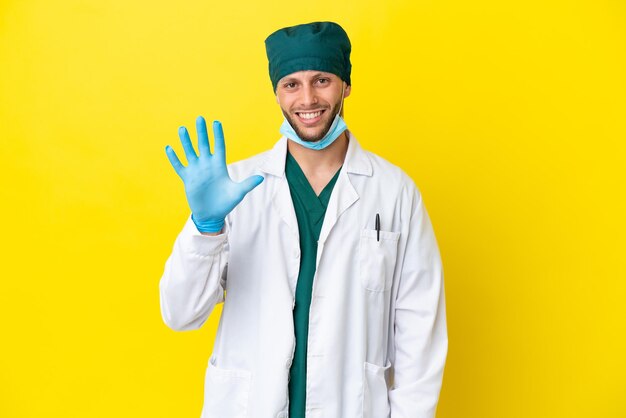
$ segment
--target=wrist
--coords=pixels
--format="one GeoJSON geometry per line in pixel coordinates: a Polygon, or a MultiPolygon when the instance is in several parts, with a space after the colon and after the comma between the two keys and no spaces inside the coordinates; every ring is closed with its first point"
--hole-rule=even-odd
{"type": "Polygon", "coordinates": [[[191,218],[199,232],[203,233],[205,235],[216,235],[220,233],[224,225],[224,219],[215,220],[215,219],[204,220],[200,220],[196,219],[192,212],[191,218]]]}
{"type": "Polygon", "coordinates": [[[201,235],[208,236],[217,236],[222,234],[222,230],[221,230],[217,232],[210,232],[212,233],[206,232],[201,232],[201,235]]]}

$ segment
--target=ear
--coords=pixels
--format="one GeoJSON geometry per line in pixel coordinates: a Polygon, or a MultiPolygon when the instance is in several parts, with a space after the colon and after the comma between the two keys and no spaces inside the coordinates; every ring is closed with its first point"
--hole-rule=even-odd
{"type": "Polygon", "coordinates": [[[350,95],[351,91],[351,85],[347,85],[347,86],[344,90],[344,98],[346,98],[350,95]]]}

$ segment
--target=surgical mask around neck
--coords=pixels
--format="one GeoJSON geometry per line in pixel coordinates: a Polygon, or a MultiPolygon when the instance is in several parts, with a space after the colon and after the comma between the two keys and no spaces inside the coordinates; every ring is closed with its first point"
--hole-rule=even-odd
{"type": "Polygon", "coordinates": [[[285,117],[280,129],[280,133],[297,143],[307,148],[317,150],[324,149],[336,140],[347,128],[347,126],[340,114],[343,103],[343,97],[344,89],[342,83],[342,99],[339,110],[335,116],[329,130],[324,137],[317,141],[314,142],[302,140],[285,117]]]}

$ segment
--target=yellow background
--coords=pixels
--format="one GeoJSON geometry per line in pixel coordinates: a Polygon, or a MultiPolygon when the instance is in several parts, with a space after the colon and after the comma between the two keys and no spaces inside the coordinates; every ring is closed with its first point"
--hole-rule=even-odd
{"type": "Polygon", "coordinates": [[[345,102],[345,120],[364,147],[405,168],[421,189],[436,232],[444,264],[450,346],[438,411],[438,418],[519,418],[626,417],[626,272],[625,266],[626,5],[622,0],[498,1],[279,1],[177,2],[125,1],[2,1],[0,8],[0,96],[2,264],[0,287],[0,417],[198,417],[201,410],[203,378],[222,307],[200,331],[177,333],[164,326],[159,311],[158,284],[165,261],[189,212],[182,183],[168,163],[163,147],[169,143],[182,155],[176,128],[186,124],[195,139],[194,118],[200,114],[223,122],[230,163],[273,146],[282,117],[272,95],[263,41],[268,34],[281,27],[318,20],[336,20],[347,30],[353,45],[352,95],[345,102]]]}

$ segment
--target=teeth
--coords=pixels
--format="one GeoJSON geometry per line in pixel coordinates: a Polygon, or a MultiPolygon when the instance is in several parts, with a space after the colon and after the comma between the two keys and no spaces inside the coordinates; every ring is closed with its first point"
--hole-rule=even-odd
{"type": "Polygon", "coordinates": [[[319,112],[311,113],[299,113],[299,116],[304,119],[312,119],[318,117],[321,113],[321,111],[317,111],[319,112]]]}

